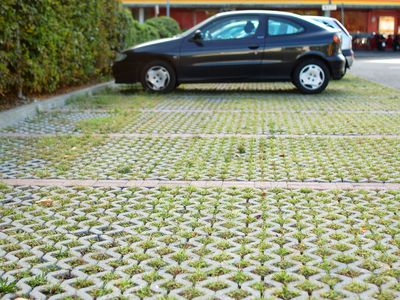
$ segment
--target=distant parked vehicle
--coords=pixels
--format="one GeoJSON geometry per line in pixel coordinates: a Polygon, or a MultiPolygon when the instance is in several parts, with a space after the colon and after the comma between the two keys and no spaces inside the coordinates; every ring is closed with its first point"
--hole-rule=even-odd
{"type": "Polygon", "coordinates": [[[374,37],[377,48],[377,50],[381,51],[385,51],[385,50],[387,46],[385,37],[381,34],[376,34],[374,37]]]}
{"type": "Polygon", "coordinates": [[[354,51],[355,50],[369,50],[373,49],[373,48],[371,44],[374,39],[374,35],[372,33],[356,32],[358,33],[353,33],[351,34],[353,39],[352,42],[354,51]]]}
{"type": "Polygon", "coordinates": [[[393,51],[400,51],[400,35],[395,35],[393,41],[393,51]]]}
{"type": "Polygon", "coordinates": [[[167,92],[171,91],[180,83],[213,82],[291,81],[303,93],[313,94],[322,92],[328,84],[330,79],[340,79],[344,74],[346,61],[341,51],[341,39],[337,30],[333,30],[317,22],[291,13],[259,10],[255,11],[236,11],[217,14],[185,32],[175,37],[142,44],[126,50],[119,55],[113,66],[113,73],[116,83],[128,83],[141,82],[146,91],[167,92]]]}
{"type": "Polygon", "coordinates": [[[307,17],[322,23],[327,26],[336,29],[340,30],[341,37],[342,41],[342,52],[346,59],[346,68],[350,69],[354,61],[354,53],[352,49],[352,37],[344,26],[344,25],[340,23],[337,19],[329,17],[317,16],[307,16],[307,17]]]}

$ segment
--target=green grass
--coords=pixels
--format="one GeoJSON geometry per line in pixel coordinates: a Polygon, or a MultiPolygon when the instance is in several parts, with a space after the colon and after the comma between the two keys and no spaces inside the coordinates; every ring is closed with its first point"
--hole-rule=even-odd
{"type": "Polygon", "coordinates": [[[10,281],[7,279],[0,278],[0,295],[2,295],[6,294],[13,293],[17,290],[16,283],[18,283],[14,281],[10,281]]]}
{"type": "MultiPolygon", "coordinates": [[[[162,177],[177,180],[208,180],[212,178],[226,180],[299,180],[352,181],[357,182],[363,180],[393,181],[397,183],[400,179],[399,169],[400,163],[397,155],[399,148],[398,139],[349,138],[242,138],[230,138],[131,138],[113,139],[103,146],[98,148],[95,153],[88,152],[77,158],[75,164],[83,166],[78,172],[70,173],[70,178],[103,178],[108,177],[134,179],[158,178],[162,177]],[[112,161],[107,158],[114,157],[112,161]],[[168,164],[168,168],[162,167],[168,164]]],[[[335,237],[340,241],[340,236],[335,237]]]]}
{"type": "Polygon", "coordinates": [[[94,133],[98,133],[102,134],[111,133],[117,132],[127,125],[131,120],[137,116],[138,112],[121,111],[117,111],[109,116],[86,119],[81,120],[76,123],[76,130],[87,134],[94,133]]]}
{"type": "Polygon", "coordinates": [[[160,96],[154,94],[150,95],[140,91],[134,90],[126,90],[122,89],[117,92],[111,89],[112,90],[107,90],[99,94],[92,96],[81,96],[70,99],[67,102],[68,107],[76,109],[104,109],[113,111],[114,110],[124,110],[122,111],[139,109],[145,107],[154,106],[157,102],[160,96]]]}

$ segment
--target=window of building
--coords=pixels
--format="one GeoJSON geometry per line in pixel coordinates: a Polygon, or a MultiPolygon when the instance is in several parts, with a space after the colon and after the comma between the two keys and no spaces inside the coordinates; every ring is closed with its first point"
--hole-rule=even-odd
{"type": "Polygon", "coordinates": [[[394,34],[395,26],[395,18],[391,16],[381,16],[383,17],[379,17],[379,33],[385,35],[392,35],[394,34]]]}

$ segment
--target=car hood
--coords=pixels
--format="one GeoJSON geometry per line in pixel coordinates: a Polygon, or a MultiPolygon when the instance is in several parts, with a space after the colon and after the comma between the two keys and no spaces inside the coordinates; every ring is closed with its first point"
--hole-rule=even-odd
{"type": "Polygon", "coordinates": [[[146,50],[163,45],[174,42],[180,38],[179,36],[175,36],[170,38],[165,38],[147,42],[139,44],[125,50],[126,51],[145,50],[146,50]]]}

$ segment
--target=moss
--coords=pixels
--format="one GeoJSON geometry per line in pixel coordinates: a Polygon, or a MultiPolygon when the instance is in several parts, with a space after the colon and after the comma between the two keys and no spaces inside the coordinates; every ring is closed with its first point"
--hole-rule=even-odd
{"type": "Polygon", "coordinates": [[[205,287],[215,292],[226,288],[229,286],[226,282],[220,281],[215,281],[208,283],[205,287]]]}
{"type": "Polygon", "coordinates": [[[296,297],[299,296],[299,293],[293,290],[290,290],[288,287],[284,286],[283,285],[282,289],[276,290],[273,294],[276,296],[285,300],[288,300],[296,297]]]}
{"type": "Polygon", "coordinates": [[[321,296],[324,298],[332,300],[338,300],[346,298],[344,297],[346,296],[342,293],[338,291],[333,290],[329,290],[331,291],[321,293],[321,296]]]}
{"type": "Polygon", "coordinates": [[[204,293],[201,291],[197,289],[192,287],[187,289],[182,292],[181,293],[182,296],[187,299],[191,299],[199,297],[203,295],[204,293]]]}
{"type": "Polygon", "coordinates": [[[230,297],[237,300],[245,298],[250,295],[250,293],[244,290],[238,289],[236,290],[235,290],[227,294],[230,296],[230,297]]]}

